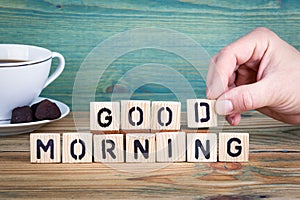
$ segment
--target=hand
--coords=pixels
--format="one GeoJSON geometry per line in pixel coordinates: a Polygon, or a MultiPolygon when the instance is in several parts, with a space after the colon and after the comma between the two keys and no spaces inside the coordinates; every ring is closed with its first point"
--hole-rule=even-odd
{"type": "Polygon", "coordinates": [[[287,123],[296,124],[300,124],[300,52],[277,36],[275,33],[265,28],[257,28],[250,33],[224,48],[216,55],[212,58],[207,77],[207,98],[212,99],[217,99],[216,106],[217,114],[226,115],[226,120],[232,125],[239,125],[241,118],[241,113],[245,111],[255,109],[273,118],[287,123]]]}

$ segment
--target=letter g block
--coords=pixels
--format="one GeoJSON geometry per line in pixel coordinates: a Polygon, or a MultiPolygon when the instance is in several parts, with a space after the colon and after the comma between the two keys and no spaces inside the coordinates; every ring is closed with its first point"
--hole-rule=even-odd
{"type": "Polygon", "coordinates": [[[232,162],[248,162],[249,158],[249,133],[219,133],[219,161],[232,162]]]}
{"type": "Polygon", "coordinates": [[[102,133],[109,132],[111,133],[118,132],[120,127],[120,103],[118,102],[91,102],[90,105],[90,128],[92,133],[102,133]]]}

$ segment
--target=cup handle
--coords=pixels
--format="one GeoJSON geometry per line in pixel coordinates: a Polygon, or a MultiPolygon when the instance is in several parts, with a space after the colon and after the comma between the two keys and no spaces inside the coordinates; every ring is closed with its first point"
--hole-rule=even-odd
{"type": "Polygon", "coordinates": [[[52,59],[55,58],[59,59],[58,60],[58,65],[55,71],[50,75],[45,83],[43,88],[45,88],[57,78],[58,78],[63,71],[65,66],[65,60],[63,56],[59,53],[55,52],[52,52],[52,59]]]}

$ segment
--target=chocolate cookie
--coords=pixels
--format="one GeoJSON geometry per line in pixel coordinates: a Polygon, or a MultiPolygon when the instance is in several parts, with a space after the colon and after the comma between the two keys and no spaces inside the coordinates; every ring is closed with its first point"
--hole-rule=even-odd
{"type": "Polygon", "coordinates": [[[19,107],[15,108],[12,112],[11,120],[11,124],[20,123],[32,122],[33,120],[33,113],[30,107],[28,106],[22,106],[24,107],[19,107]]]}
{"type": "Polygon", "coordinates": [[[51,120],[59,118],[61,115],[61,113],[59,107],[54,103],[46,99],[38,103],[31,106],[31,108],[33,112],[34,120],[51,120]]]}

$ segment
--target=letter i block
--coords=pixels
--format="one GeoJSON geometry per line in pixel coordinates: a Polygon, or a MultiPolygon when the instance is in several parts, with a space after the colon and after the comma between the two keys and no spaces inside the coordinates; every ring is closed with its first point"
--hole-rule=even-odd
{"type": "Polygon", "coordinates": [[[34,163],[57,163],[61,162],[61,145],[60,134],[58,133],[34,133],[30,134],[30,152],[31,162],[34,163]]]}
{"type": "Polygon", "coordinates": [[[180,121],[181,113],[181,103],[179,102],[158,101],[153,101],[152,104],[151,128],[154,132],[162,130],[169,130],[173,131],[180,130],[180,125],[181,119],[180,121]]]}
{"type": "Polygon", "coordinates": [[[217,135],[214,133],[205,134],[199,133],[187,133],[187,161],[190,162],[217,162],[217,135]]]}
{"type": "Polygon", "coordinates": [[[188,128],[204,128],[213,127],[217,126],[217,114],[215,111],[215,100],[199,99],[188,99],[187,102],[187,112],[188,128]]]}
{"type": "Polygon", "coordinates": [[[130,100],[124,100],[122,101],[121,102],[121,129],[124,130],[130,131],[131,130],[149,130],[150,128],[150,120],[151,116],[150,105],[150,101],[130,100]]]}
{"type": "Polygon", "coordinates": [[[126,134],[126,162],[155,162],[155,134],[148,133],[144,134],[138,133],[136,134],[126,134]]]}
{"type": "Polygon", "coordinates": [[[249,158],[249,134],[247,133],[219,133],[219,161],[232,162],[248,162],[249,158]]]}
{"type": "Polygon", "coordinates": [[[76,133],[63,133],[63,152],[62,156],[63,160],[63,163],[87,163],[92,162],[92,138],[93,140],[92,135],[91,133],[80,133],[74,132],[76,133]]]}
{"type": "Polygon", "coordinates": [[[118,102],[90,102],[90,128],[92,133],[97,133],[114,132],[118,132],[120,128],[120,103],[118,102]]]}
{"type": "Polygon", "coordinates": [[[102,134],[96,135],[95,133],[93,142],[94,144],[94,162],[124,162],[124,145],[123,138],[124,138],[123,134],[102,134]]]}
{"type": "Polygon", "coordinates": [[[186,161],[186,136],[185,132],[160,132],[156,133],[156,161],[159,162],[182,162],[186,161]]]}

